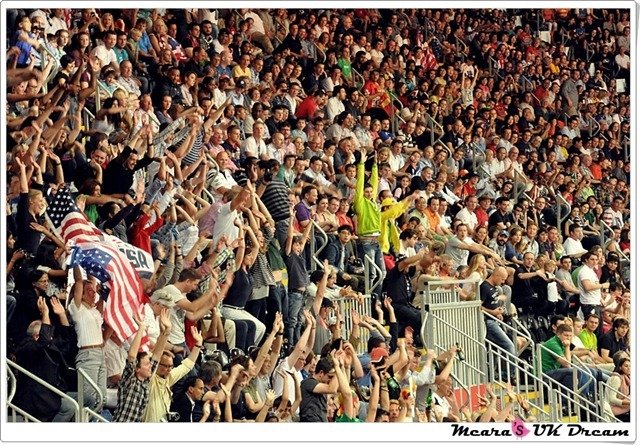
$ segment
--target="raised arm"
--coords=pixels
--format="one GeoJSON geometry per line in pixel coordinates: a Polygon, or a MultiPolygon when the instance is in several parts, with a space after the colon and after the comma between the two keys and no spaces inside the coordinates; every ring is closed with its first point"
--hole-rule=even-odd
{"type": "Polygon", "coordinates": [[[127,358],[129,362],[135,363],[139,349],[140,349],[141,340],[146,331],[147,327],[143,320],[140,319],[139,316],[135,316],[134,319],[138,325],[138,329],[132,341],[129,349],[127,358]]]}
{"type": "Polygon", "coordinates": [[[167,343],[168,337],[172,327],[169,314],[169,309],[163,308],[161,311],[159,319],[160,325],[160,334],[157,340],[153,350],[152,356],[152,360],[159,362],[167,343]]]}
{"type": "Polygon", "coordinates": [[[328,260],[325,259],[323,262],[323,276],[318,284],[317,290],[312,304],[313,312],[314,314],[318,315],[320,311],[322,300],[324,296],[326,288],[328,278],[331,273],[331,267],[329,264],[328,260]]]}

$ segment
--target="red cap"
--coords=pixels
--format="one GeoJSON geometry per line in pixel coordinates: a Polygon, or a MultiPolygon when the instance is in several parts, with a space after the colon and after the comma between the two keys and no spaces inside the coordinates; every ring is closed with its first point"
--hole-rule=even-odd
{"type": "Polygon", "coordinates": [[[372,351],[370,355],[371,357],[371,362],[375,363],[376,362],[380,361],[383,357],[388,357],[389,355],[388,351],[385,348],[381,347],[377,347],[372,350],[372,351]]]}

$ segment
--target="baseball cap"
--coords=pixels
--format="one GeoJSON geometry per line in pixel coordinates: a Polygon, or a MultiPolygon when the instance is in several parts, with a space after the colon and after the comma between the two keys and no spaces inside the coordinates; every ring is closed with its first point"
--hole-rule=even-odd
{"type": "Polygon", "coordinates": [[[385,358],[389,356],[388,352],[385,348],[381,347],[377,347],[372,350],[372,351],[370,355],[371,359],[371,362],[374,363],[378,362],[383,358],[385,358]]]}
{"type": "Polygon", "coordinates": [[[507,236],[507,237],[509,236],[509,232],[505,230],[503,230],[499,232],[498,236],[507,236]]]}
{"type": "Polygon", "coordinates": [[[235,85],[237,86],[235,87],[243,88],[247,85],[246,84],[245,80],[241,79],[237,81],[235,85]]]}
{"type": "Polygon", "coordinates": [[[182,294],[176,287],[170,286],[158,290],[153,293],[150,298],[151,302],[158,303],[168,308],[173,308],[176,300],[183,298],[182,294]]]}
{"type": "Polygon", "coordinates": [[[321,308],[326,308],[330,307],[333,308],[334,306],[332,301],[328,298],[325,297],[322,299],[321,308]]]}

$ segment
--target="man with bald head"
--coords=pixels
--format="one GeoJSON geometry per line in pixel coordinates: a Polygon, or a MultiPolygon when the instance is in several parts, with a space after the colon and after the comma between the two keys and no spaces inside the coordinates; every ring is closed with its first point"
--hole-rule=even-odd
{"type": "MultiPolygon", "coordinates": [[[[508,278],[508,273],[505,267],[496,267],[493,272],[480,286],[480,295],[482,302],[481,311],[502,321],[505,311],[505,306],[503,293],[500,288],[508,278]]],[[[497,321],[489,316],[485,316],[486,334],[486,339],[492,342],[509,353],[515,355],[515,348],[514,344],[507,334],[502,329],[497,321]]],[[[515,369],[508,370],[506,361],[502,361],[501,378],[506,381],[509,379],[509,375],[514,373],[515,369]]]]}

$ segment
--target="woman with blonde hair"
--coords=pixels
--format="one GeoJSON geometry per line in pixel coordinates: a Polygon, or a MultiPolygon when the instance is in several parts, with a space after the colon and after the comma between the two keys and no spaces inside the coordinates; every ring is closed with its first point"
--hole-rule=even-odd
{"type": "Polygon", "coordinates": [[[469,266],[467,270],[465,280],[470,282],[465,283],[460,291],[460,295],[461,299],[467,301],[474,300],[478,292],[479,286],[487,277],[487,261],[483,254],[475,254],[469,262],[469,266]]]}

